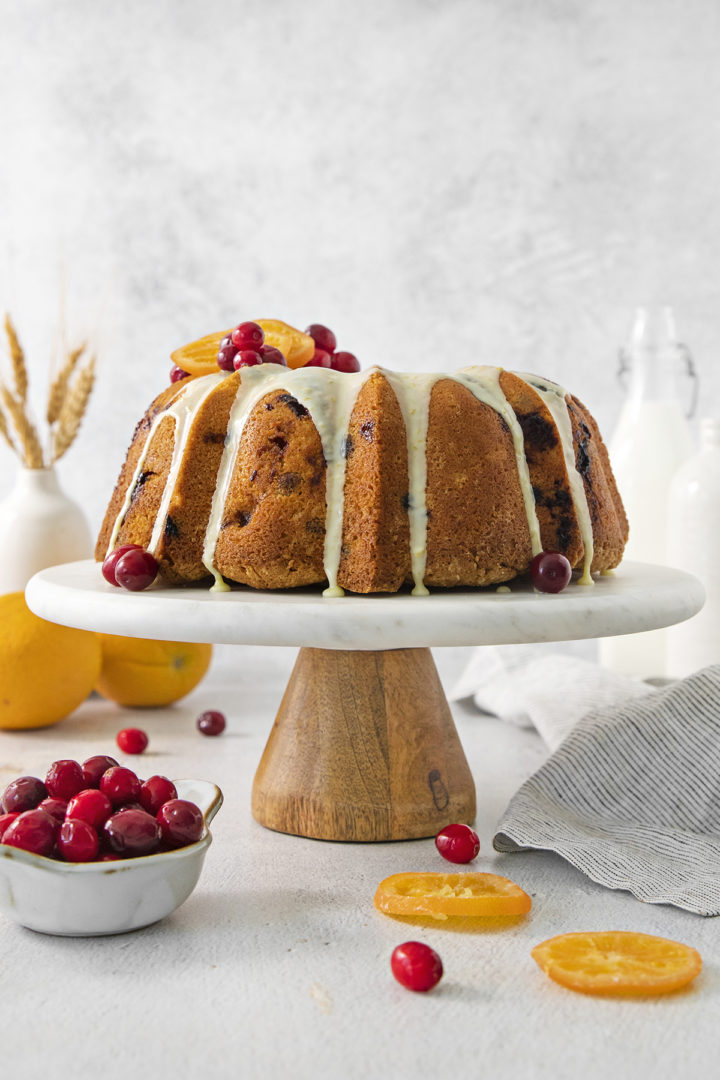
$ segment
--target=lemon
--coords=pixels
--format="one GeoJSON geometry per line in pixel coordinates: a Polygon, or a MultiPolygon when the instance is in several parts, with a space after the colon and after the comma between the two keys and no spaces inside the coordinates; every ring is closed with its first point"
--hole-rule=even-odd
{"type": "Polygon", "coordinates": [[[23,729],[52,725],[63,719],[82,703],[92,690],[100,671],[101,655],[98,634],[64,627],[44,620],[33,614],[27,606],[22,592],[0,595],[0,729],[23,729]]]}
{"type": "Polygon", "coordinates": [[[208,670],[212,655],[212,645],[151,640],[99,634],[102,653],[102,664],[95,688],[101,695],[123,706],[150,707],[169,705],[188,694],[201,680],[208,670]]]}

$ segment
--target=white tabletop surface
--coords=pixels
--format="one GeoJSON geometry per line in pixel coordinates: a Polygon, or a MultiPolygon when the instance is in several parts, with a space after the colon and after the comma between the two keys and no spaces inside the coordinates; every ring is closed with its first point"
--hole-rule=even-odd
{"type": "MultiPolygon", "coordinates": [[[[291,648],[219,647],[209,677],[189,698],[170,709],[128,711],[93,698],[57,727],[31,732],[0,732],[0,785],[21,774],[42,774],[52,759],[114,751],[114,735],[122,726],[143,726],[151,737],[146,755],[124,761],[145,774],[192,775],[217,781],[225,795],[201,880],[186,904],[163,922],[128,935],[90,939],[49,938],[0,919],[3,992],[1,1058],[4,1075],[30,1080],[36,1077],[169,1078],[407,1078],[450,1076],[521,1078],[663,1078],[714,1075],[720,1000],[718,923],[669,907],[643,905],[628,895],[598,887],[551,853],[496,855],[490,846],[495,825],[512,793],[543,761],[547,752],[538,736],[454,705],[456,721],[477,786],[481,853],[474,868],[502,873],[518,881],[534,898],[531,915],[509,927],[479,922],[463,928],[388,918],[371,906],[375,887],[384,876],[401,870],[448,870],[430,840],[370,845],[319,842],[269,832],[250,818],[251,781],[294,658],[291,648]],[[529,956],[533,945],[560,932],[626,928],[689,942],[702,953],[706,968],[689,991],[654,1000],[600,1000],[577,995],[548,981],[529,956]],[[446,975],[428,995],[409,993],[393,980],[388,965],[393,946],[410,939],[425,940],[441,953],[446,975]],[[193,725],[197,713],[211,707],[225,710],[229,728],[217,739],[201,737],[193,725]]],[[[439,649],[434,656],[447,690],[464,664],[470,649],[439,649]]]]}

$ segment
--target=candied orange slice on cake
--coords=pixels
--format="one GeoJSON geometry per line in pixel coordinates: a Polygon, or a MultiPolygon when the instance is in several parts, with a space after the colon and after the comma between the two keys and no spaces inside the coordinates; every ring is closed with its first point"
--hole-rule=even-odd
{"type": "Polygon", "coordinates": [[[700,955],[694,948],[669,939],[635,932],[612,931],[569,933],[552,938],[536,946],[530,953],[543,971],[556,982],[570,989],[592,995],[610,994],[629,996],[657,995],[672,992],[685,986],[701,972],[702,962],[700,955]]]}
{"type": "Polygon", "coordinates": [[[257,322],[264,331],[266,344],[276,347],[283,353],[290,368],[295,368],[303,366],[313,357],[315,349],[315,343],[312,337],[280,320],[272,319],[258,319],[257,322]]]}
{"type": "Polygon", "coordinates": [[[217,358],[222,338],[231,334],[233,327],[228,330],[215,332],[198,339],[171,352],[171,360],[179,368],[193,376],[218,373],[218,367],[217,358]]]}
{"type": "Polygon", "coordinates": [[[415,915],[429,916],[441,920],[456,916],[466,917],[518,915],[527,913],[532,905],[530,897],[511,880],[494,874],[477,872],[457,873],[407,872],[392,875],[381,882],[377,889],[374,900],[375,907],[384,913],[410,916],[415,915]]]}

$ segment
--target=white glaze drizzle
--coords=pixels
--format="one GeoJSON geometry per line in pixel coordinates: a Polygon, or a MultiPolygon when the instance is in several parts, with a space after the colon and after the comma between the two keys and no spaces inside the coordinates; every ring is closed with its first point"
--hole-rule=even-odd
{"type": "Polygon", "coordinates": [[[561,442],[570,487],[570,491],[584,549],[583,572],[579,583],[585,585],[594,585],[591,573],[594,550],[592,523],[584,482],[577,468],[571,421],[566,390],[554,382],[523,372],[520,376],[538,393],[553,417],[561,442]]]}
{"type": "Polygon", "coordinates": [[[147,550],[154,554],[160,541],[165,525],[165,521],[192,424],[198,410],[212,390],[225,378],[219,373],[185,381],[177,395],[166,409],[158,413],[154,418],[131,480],[126,490],[123,504],[116,518],[108,545],[107,554],[115,549],[118,534],[132,501],[133,494],[142,471],[153,438],[161,422],[168,417],[174,420],[174,440],[171,464],[149,544],[147,550]]]}

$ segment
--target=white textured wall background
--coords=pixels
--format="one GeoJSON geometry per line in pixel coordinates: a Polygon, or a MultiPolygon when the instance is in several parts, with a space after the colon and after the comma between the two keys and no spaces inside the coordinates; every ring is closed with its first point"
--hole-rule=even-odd
{"type": "MultiPolygon", "coordinates": [[[[358,4],[339,0],[0,0],[0,306],[12,311],[30,355],[37,408],[57,330],[62,282],[69,335],[93,334],[102,360],[97,390],[82,435],[60,467],[66,488],[82,497],[94,526],[98,523],[137,416],[166,380],[171,347],[246,317],[277,316],[298,324],[326,321],[365,364],[445,369],[476,360],[535,370],[566,383],[591,405],[607,431],[621,402],[614,380],[616,351],[636,303],[671,303],[703,376],[702,412],[720,410],[720,276],[720,7],[715,0],[370,0],[358,4]]],[[[0,497],[11,484],[13,457],[0,445],[0,497]]]]}

